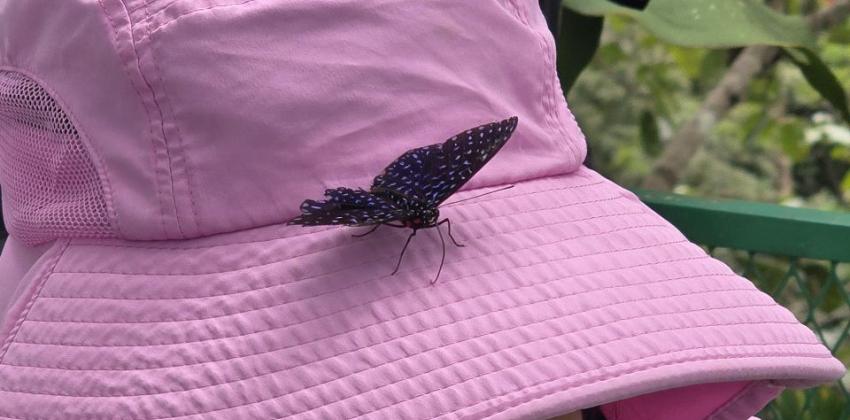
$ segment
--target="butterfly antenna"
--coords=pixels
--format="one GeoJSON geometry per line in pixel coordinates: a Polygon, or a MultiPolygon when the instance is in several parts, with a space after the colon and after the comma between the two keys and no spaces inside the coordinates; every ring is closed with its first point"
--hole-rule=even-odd
{"type": "Polygon", "coordinates": [[[443,206],[448,206],[456,204],[462,202],[475,199],[494,193],[502,191],[513,188],[514,186],[515,185],[511,185],[504,187],[481,194],[476,196],[463,199],[448,203],[443,206]]]}
{"type": "Polygon", "coordinates": [[[434,280],[430,281],[432,286],[436,283],[440,275],[445,261],[446,251],[446,247],[444,238],[438,225],[436,228],[440,238],[442,246],[442,255],[441,262],[434,280]]]}
{"type": "Polygon", "coordinates": [[[399,257],[397,264],[394,270],[391,274],[391,275],[395,275],[398,271],[400,267],[401,262],[407,248],[412,239],[416,234],[417,230],[415,228],[413,231],[407,239],[399,257]]]}

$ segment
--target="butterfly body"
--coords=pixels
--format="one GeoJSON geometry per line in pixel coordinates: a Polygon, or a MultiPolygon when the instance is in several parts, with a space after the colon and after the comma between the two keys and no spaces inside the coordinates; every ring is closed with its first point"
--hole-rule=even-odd
{"type": "MultiPolygon", "coordinates": [[[[516,116],[508,119],[479,126],[457,134],[444,142],[409,150],[391,163],[375,178],[369,190],[342,187],[325,190],[325,201],[305,200],[301,206],[301,214],[287,223],[307,226],[320,225],[371,226],[370,233],[382,225],[413,230],[406,242],[393,275],[397,271],[408,244],[419,229],[435,228],[443,239],[439,226],[447,223],[449,236],[456,246],[462,246],[451,236],[451,225],[449,219],[440,220],[439,206],[459,189],[497,153],[511,136],[518,122],[516,116]]],[[[443,259],[445,258],[445,244],[443,240],[443,259]]]]}
{"type": "Polygon", "coordinates": [[[439,218],[439,209],[417,198],[406,196],[400,193],[379,188],[373,188],[370,192],[378,197],[382,197],[394,203],[400,210],[401,215],[397,220],[405,227],[417,229],[433,227],[437,225],[439,218]]]}

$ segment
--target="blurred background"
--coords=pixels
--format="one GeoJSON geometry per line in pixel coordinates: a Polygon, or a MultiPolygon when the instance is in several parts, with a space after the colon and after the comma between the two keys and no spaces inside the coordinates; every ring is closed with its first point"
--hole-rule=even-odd
{"type": "MultiPolygon", "coordinates": [[[[758,71],[735,93],[727,112],[706,130],[694,154],[685,156],[684,168],[671,190],[701,196],[738,198],[831,210],[850,211],[850,127],[836,108],[812,87],[796,64],[790,60],[777,57],[759,65],[758,71]]],[[[743,48],[706,48],[684,47],[666,42],[627,16],[613,15],[605,22],[598,50],[569,93],[568,100],[591,144],[593,166],[626,186],[641,186],[651,173],[656,162],[698,112],[741,53],[743,48]]],[[[850,87],[850,22],[846,17],[818,32],[816,42],[819,56],[844,88],[850,87]]],[[[770,2],[791,13],[809,13],[835,5],[835,1],[782,0],[770,2]]],[[[726,22],[719,20],[712,24],[717,32],[730,30],[726,22]]]]}
{"type": "MultiPolygon", "coordinates": [[[[559,75],[571,109],[587,137],[590,154],[587,164],[618,183],[638,192],[642,199],[682,230],[688,237],[750,279],[807,323],[846,365],[850,365],[850,179],[850,113],[847,94],[850,81],[850,0],[558,0],[541,2],[557,35],[559,75]]],[[[786,392],[761,413],[763,419],[850,419],[850,380],[807,391],[786,392]]]]}

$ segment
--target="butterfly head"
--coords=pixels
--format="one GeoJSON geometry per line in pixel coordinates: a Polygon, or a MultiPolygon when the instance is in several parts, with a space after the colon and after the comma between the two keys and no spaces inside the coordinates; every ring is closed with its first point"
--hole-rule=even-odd
{"type": "Polygon", "coordinates": [[[439,217],[439,210],[430,208],[426,208],[417,212],[410,217],[401,222],[407,227],[415,229],[431,227],[435,226],[439,217]]]}

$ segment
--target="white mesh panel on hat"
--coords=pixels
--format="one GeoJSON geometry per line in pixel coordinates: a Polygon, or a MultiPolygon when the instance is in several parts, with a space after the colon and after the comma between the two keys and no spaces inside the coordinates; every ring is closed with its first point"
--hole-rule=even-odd
{"type": "Polygon", "coordinates": [[[28,244],[38,244],[58,238],[81,237],[115,237],[108,216],[106,202],[98,173],[73,123],[48,92],[32,79],[20,73],[0,70],[0,184],[2,188],[3,212],[10,235],[28,244]]]}

